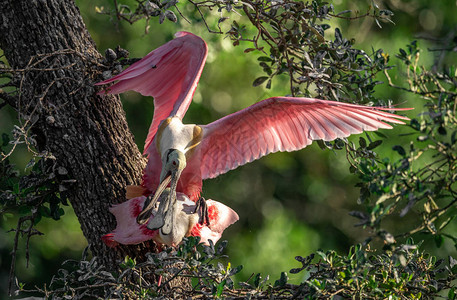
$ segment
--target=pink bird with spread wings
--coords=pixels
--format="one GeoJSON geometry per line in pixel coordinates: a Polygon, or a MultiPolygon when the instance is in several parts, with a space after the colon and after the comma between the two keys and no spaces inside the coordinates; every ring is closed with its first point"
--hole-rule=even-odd
{"type": "MultiPolygon", "coordinates": [[[[185,195],[178,192],[176,196],[177,200],[173,213],[176,219],[176,223],[172,232],[168,234],[163,234],[162,230],[151,230],[146,227],[146,223],[141,225],[136,222],[137,217],[148,200],[147,196],[139,196],[114,206],[110,208],[110,212],[115,216],[117,225],[113,232],[102,236],[102,240],[110,247],[116,247],[119,243],[127,245],[130,244],[137,244],[152,239],[158,243],[173,246],[177,246],[185,236],[199,236],[201,243],[208,244],[210,239],[215,243],[220,239],[223,232],[227,227],[238,220],[238,215],[232,209],[221,203],[210,199],[209,200],[193,202],[185,195]],[[206,205],[203,209],[199,209],[201,205],[206,205]]],[[[168,189],[161,196],[161,201],[167,198],[168,189]]],[[[150,221],[154,220],[154,213],[158,212],[155,209],[150,221]]]]}
{"type": "Polygon", "coordinates": [[[138,216],[137,222],[144,225],[149,219],[153,208],[165,188],[169,185],[171,190],[167,201],[161,201],[158,212],[148,224],[149,229],[160,229],[166,234],[172,232],[174,223],[173,208],[176,203],[176,191],[184,194],[194,201],[198,201],[202,187],[202,180],[215,177],[273,152],[301,150],[315,140],[329,141],[365,131],[374,131],[380,128],[389,129],[393,127],[385,122],[403,124],[409,118],[385,112],[389,110],[401,111],[409,108],[371,107],[346,103],[308,98],[282,97],[269,98],[206,125],[183,124],[182,120],[190,104],[207,57],[207,44],[199,37],[189,32],[177,32],[176,38],[156,49],[118,75],[99,83],[100,85],[118,81],[100,93],[117,94],[131,89],[144,95],[154,97],[154,114],[145,145],[144,152],[148,157],[148,162],[144,171],[142,187],[146,190],[145,194],[156,192],[154,196],[138,216]]]}

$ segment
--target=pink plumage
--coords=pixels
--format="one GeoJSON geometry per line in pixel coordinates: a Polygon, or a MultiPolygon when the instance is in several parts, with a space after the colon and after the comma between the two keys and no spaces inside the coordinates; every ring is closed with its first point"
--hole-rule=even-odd
{"type": "MultiPolygon", "coordinates": [[[[112,247],[116,247],[119,243],[127,245],[132,244],[137,244],[151,239],[161,244],[166,244],[170,246],[176,246],[179,242],[169,240],[165,237],[161,237],[159,230],[149,230],[146,224],[141,225],[137,224],[136,219],[142,208],[146,199],[144,195],[113,206],[109,211],[115,216],[117,224],[116,228],[112,232],[102,236],[102,239],[107,246],[112,247]]],[[[220,239],[223,232],[227,227],[236,222],[239,218],[235,211],[221,203],[210,199],[206,201],[208,208],[210,225],[206,224],[202,225],[198,223],[200,215],[194,212],[195,208],[195,203],[191,201],[184,194],[178,193],[179,207],[181,211],[181,218],[177,221],[177,225],[185,235],[201,236],[201,242],[207,244],[210,239],[215,243],[220,239]]],[[[153,214],[150,219],[154,219],[154,212],[153,214]]],[[[177,238],[180,241],[182,237],[177,238]]]]}
{"type": "Polygon", "coordinates": [[[119,243],[124,244],[137,244],[154,238],[158,233],[157,229],[154,231],[147,229],[146,224],[140,225],[136,223],[136,218],[141,211],[146,197],[143,196],[134,198],[122,203],[115,205],[110,208],[110,212],[115,216],[117,225],[116,229],[111,233],[105,235],[101,238],[107,246],[114,247],[119,243]]]}
{"type": "MultiPolygon", "coordinates": [[[[259,102],[249,107],[206,125],[199,126],[203,129],[203,139],[190,157],[178,183],[178,191],[182,192],[195,201],[201,192],[202,180],[212,178],[271,153],[279,151],[294,151],[304,148],[314,140],[323,140],[328,141],[367,131],[373,131],[380,128],[389,129],[393,127],[385,122],[404,124],[401,120],[410,120],[406,117],[386,112],[408,110],[410,108],[396,108],[372,107],[318,99],[285,97],[273,97],[259,102]]],[[[145,151],[148,155],[149,161],[144,173],[143,184],[149,191],[154,191],[158,185],[162,164],[161,158],[153,141],[156,136],[158,126],[166,118],[175,116],[182,119],[189,105],[202,71],[207,55],[207,44],[199,37],[191,33],[179,32],[174,39],[153,51],[118,75],[97,84],[104,84],[119,81],[106,89],[106,93],[119,93],[129,90],[134,90],[146,95],[153,96],[155,108],[153,120],[146,140],[145,151]]]]}
{"type": "MultiPolygon", "coordinates": [[[[151,193],[155,191],[161,182],[165,182],[160,175],[169,176],[173,161],[168,160],[169,153],[178,153],[185,154],[185,167],[172,183],[178,192],[185,194],[193,201],[198,200],[202,187],[202,180],[212,178],[271,153],[279,151],[294,151],[304,148],[314,140],[328,141],[367,131],[373,131],[380,128],[389,129],[393,127],[387,123],[404,124],[401,120],[410,120],[406,117],[393,114],[386,111],[404,111],[410,108],[373,107],[309,98],[273,97],[259,102],[207,125],[182,125],[182,120],[189,106],[205,63],[208,49],[206,43],[199,37],[191,33],[179,32],[174,39],[153,51],[115,77],[98,83],[98,85],[118,81],[101,93],[120,93],[131,89],[154,98],[154,115],[145,146],[145,152],[148,156],[148,162],[144,172],[142,185],[151,193]]],[[[194,231],[201,231],[206,229],[195,227],[194,231]]]]}
{"type": "MultiPolygon", "coordinates": [[[[389,129],[393,127],[385,122],[400,124],[405,124],[397,119],[409,120],[408,118],[384,112],[392,108],[370,107],[333,101],[305,98],[281,97],[274,97],[259,102],[247,108],[227,116],[207,125],[202,126],[204,133],[204,138],[199,149],[200,169],[202,179],[212,178],[271,153],[279,151],[294,151],[302,149],[316,140],[329,141],[365,131],[372,131],[380,128],[389,129]]],[[[398,108],[392,110],[409,110],[398,108]]]]}
{"type": "Polygon", "coordinates": [[[177,32],[176,38],[156,49],[151,52],[139,61],[133,64],[121,73],[107,80],[98,83],[95,85],[101,85],[116,81],[120,81],[104,91],[99,92],[99,94],[107,93],[116,94],[122,93],[129,90],[134,90],[146,96],[150,96],[154,97],[154,113],[153,120],[150,126],[144,149],[146,155],[161,121],[171,115],[175,115],[183,118],[190,104],[206,61],[207,53],[207,45],[203,40],[191,33],[185,32],[177,32]]]}

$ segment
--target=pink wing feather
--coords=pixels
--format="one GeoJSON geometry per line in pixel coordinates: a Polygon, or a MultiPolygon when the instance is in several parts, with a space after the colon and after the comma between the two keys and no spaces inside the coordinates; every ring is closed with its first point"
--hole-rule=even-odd
{"type": "Polygon", "coordinates": [[[210,222],[210,224],[204,226],[197,224],[192,228],[191,235],[196,236],[200,236],[201,238],[200,242],[208,245],[210,240],[212,240],[214,244],[221,238],[222,234],[226,228],[234,223],[239,220],[239,216],[234,210],[227,206],[219,202],[209,199],[206,202],[208,206],[208,211],[210,222]]]}
{"type": "Polygon", "coordinates": [[[113,232],[102,236],[102,239],[107,246],[114,247],[120,243],[123,244],[137,244],[153,238],[158,234],[157,230],[152,231],[147,228],[146,224],[140,225],[136,222],[136,218],[141,211],[146,197],[143,195],[115,205],[108,210],[116,217],[117,226],[113,232]]]}
{"type": "MultiPolygon", "coordinates": [[[[107,89],[106,93],[117,94],[130,90],[136,91],[146,96],[154,96],[154,115],[145,144],[144,153],[149,153],[148,149],[157,131],[160,122],[170,116],[177,116],[182,119],[186,112],[189,106],[203,69],[207,55],[207,45],[201,38],[191,33],[185,32],[177,32],[176,38],[149,53],[149,54],[139,61],[133,64],[118,75],[104,81],[97,83],[96,85],[106,84],[117,80],[119,81],[107,89]]],[[[102,95],[105,91],[98,93],[102,95]]]]}
{"type": "Polygon", "coordinates": [[[204,137],[200,147],[201,171],[202,179],[212,178],[271,153],[279,151],[294,151],[304,148],[314,140],[321,140],[328,141],[367,131],[372,131],[382,128],[389,129],[393,127],[385,122],[405,124],[397,119],[409,120],[408,118],[385,112],[385,110],[409,110],[409,108],[393,108],[371,107],[332,101],[306,98],[274,97],[259,102],[245,109],[227,116],[207,125],[203,126],[204,137]]]}
{"type": "MultiPolygon", "coordinates": [[[[107,246],[111,247],[115,247],[119,244],[137,244],[152,239],[157,241],[158,234],[158,230],[149,230],[146,224],[140,225],[136,222],[136,218],[142,209],[146,198],[145,196],[140,196],[116,205],[110,208],[110,212],[115,216],[117,225],[113,232],[103,235],[102,239],[107,246]]],[[[214,200],[208,199],[207,202],[210,221],[209,225],[204,225],[196,224],[192,229],[193,236],[201,236],[201,242],[207,244],[210,238],[215,244],[220,238],[223,232],[227,227],[236,222],[239,218],[237,214],[234,210],[227,206],[214,200]]],[[[195,204],[188,206],[183,202],[183,209],[188,214],[192,214],[195,209],[195,204]]],[[[179,201],[186,201],[183,194],[178,193],[179,201]]]]}

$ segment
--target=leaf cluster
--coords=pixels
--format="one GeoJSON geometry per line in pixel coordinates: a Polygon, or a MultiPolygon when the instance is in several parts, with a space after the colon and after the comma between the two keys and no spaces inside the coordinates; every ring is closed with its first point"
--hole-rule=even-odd
{"type": "MultiPolygon", "coordinates": [[[[62,269],[54,278],[49,289],[38,291],[50,298],[78,298],[91,297],[114,298],[168,297],[249,298],[291,298],[326,299],[333,296],[351,297],[355,295],[367,299],[390,298],[432,298],[447,289],[449,298],[455,299],[455,292],[451,282],[456,278],[456,261],[450,256],[447,264],[421,251],[412,242],[399,240],[418,233],[428,233],[440,247],[446,237],[457,244],[455,233],[446,231],[453,222],[457,200],[457,171],[456,70],[437,61],[431,68],[420,64],[421,50],[416,41],[410,44],[397,55],[405,67],[405,83],[395,84],[389,75],[389,56],[380,49],[368,53],[354,47],[354,41],[345,37],[339,28],[334,28],[332,38],[328,37],[331,21],[337,19],[374,18],[378,23],[392,15],[389,11],[378,9],[374,4],[362,15],[347,11],[335,12],[332,5],[324,1],[262,1],[206,0],[190,1],[210,31],[220,33],[230,14],[244,14],[248,19],[237,22],[233,20],[225,32],[235,46],[249,44],[244,53],[262,53],[257,62],[265,74],[254,80],[255,87],[264,84],[269,88],[275,77],[285,75],[289,80],[291,94],[354,102],[384,103],[374,95],[374,88],[381,83],[377,78],[377,74],[384,74],[390,86],[425,99],[425,112],[410,121],[408,137],[414,139],[408,144],[393,145],[394,157],[382,156],[374,150],[384,142],[361,137],[358,143],[341,141],[320,144],[333,149],[347,149],[347,156],[351,164],[350,171],[358,176],[359,180],[361,210],[350,213],[372,234],[363,244],[352,247],[348,255],[341,255],[331,250],[295,259],[303,265],[290,273],[304,272],[304,282],[298,285],[289,284],[286,271],[271,285],[268,276],[264,277],[259,273],[237,287],[231,278],[242,269],[222,264],[224,244],[206,246],[198,245],[198,239],[188,238],[176,251],[170,248],[160,253],[149,253],[145,262],[139,262],[127,257],[116,274],[108,272],[93,259],[67,262],[69,269],[62,269]],[[396,217],[405,218],[412,215],[421,217],[405,231],[385,226],[389,219],[396,217]],[[379,237],[386,246],[378,255],[370,250],[371,240],[379,237]],[[178,280],[192,280],[192,289],[187,291],[172,284],[178,280]],[[208,15],[217,12],[216,24],[208,22],[208,15]]],[[[2,214],[22,204],[31,218],[19,220],[33,224],[43,216],[58,219],[61,215],[60,205],[66,203],[66,172],[48,158],[31,162],[31,174],[20,179],[7,159],[2,161],[2,214]]],[[[115,10],[109,13],[118,19],[130,22],[157,17],[161,23],[166,19],[175,22],[177,17],[173,10],[179,11],[179,1],[136,1],[136,6],[126,6],[115,1],[115,10]]],[[[439,58],[450,54],[450,48],[443,46],[439,58]]],[[[123,56],[116,52],[110,61],[123,56]]],[[[21,222],[16,230],[17,236],[22,228],[21,222]]]]}
{"type": "MultiPolygon", "coordinates": [[[[382,82],[375,80],[376,74],[387,68],[387,55],[383,53],[382,49],[374,50],[369,54],[362,50],[353,47],[354,40],[344,38],[340,28],[334,28],[334,35],[331,39],[328,34],[333,18],[341,18],[352,11],[336,13],[332,4],[325,1],[300,2],[296,1],[248,1],[243,7],[244,13],[248,16],[250,23],[258,30],[253,38],[249,38],[243,27],[235,22],[228,34],[234,41],[234,45],[238,45],[240,41],[252,42],[253,46],[245,51],[259,50],[268,55],[259,58],[259,64],[267,76],[258,77],[254,82],[255,86],[267,81],[267,88],[271,87],[271,81],[276,75],[287,74],[289,78],[291,94],[295,96],[303,95],[327,99],[353,101],[359,102],[376,100],[372,97],[374,87],[382,82]]],[[[382,13],[375,7],[370,7],[365,15],[352,17],[352,19],[364,17],[382,18],[389,15],[382,13]]]]}
{"type": "Polygon", "coordinates": [[[391,252],[376,255],[369,248],[358,245],[352,247],[347,255],[341,255],[332,250],[326,252],[318,251],[306,257],[297,256],[296,260],[303,265],[299,268],[290,269],[290,273],[306,272],[305,278],[301,284],[289,284],[286,272],[282,272],[279,278],[271,284],[267,275],[264,279],[260,273],[252,276],[247,282],[233,283],[232,277],[241,270],[242,266],[232,268],[230,263],[222,264],[220,259],[227,259],[222,253],[227,244],[224,240],[217,247],[211,243],[209,246],[199,245],[199,238],[189,237],[176,249],[169,248],[159,253],[147,253],[147,261],[139,263],[134,259],[127,257],[120,263],[118,272],[108,272],[92,258],[89,262],[85,251],[81,261],[68,261],[64,263],[65,267],[58,272],[47,289],[26,290],[22,284],[19,294],[37,292],[49,299],[82,299],[86,298],[133,299],[153,298],[176,299],[192,298],[229,299],[285,299],[290,298],[313,299],[326,299],[336,296],[347,298],[356,296],[365,299],[431,299],[446,291],[450,299],[455,299],[455,288],[451,282],[457,278],[457,261],[450,257],[448,262],[440,260],[421,251],[411,243],[398,247],[391,252]],[[191,288],[173,285],[173,281],[192,280],[191,288]]]}
{"type": "MultiPolygon", "coordinates": [[[[14,165],[10,163],[9,158],[4,159],[1,163],[0,168],[0,206],[3,217],[6,218],[12,213],[23,216],[27,215],[31,217],[32,222],[35,226],[43,217],[59,220],[64,213],[61,205],[68,206],[68,193],[71,191],[74,181],[67,178],[67,169],[57,165],[55,159],[52,157],[33,157],[29,162],[26,167],[27,174],[21,176],[14,165]]],[[[4,134],[3,139],[4,145],[8,143],[8,135],[4,134]]]]}
{"type": "Polygon", "coordinates": [[[102,6],[96,6],[96,13],[114,16],[117,21],[125,21],[131,24],[143,19],[146,20],[145,33],[148,33],[150,27],[149,25],[150,19],[156,17],[159,19],[159,23],[162,24],[166,20],[176,23],[177,21],[177,17],[171,9],[173,7],[179,11],[176,5],[179,0],[165,0],[161,1],[157,0],[149,1],[151,0],[135,0],[135,5],[130,5],[122,3],[118,3],[115,1],[113,9],[109,9],[102,6]]]}
{"type": "Polygon", "coordinates": [[[452,282],[456,277],[457,270],[454,259],[450,256],[448,263],[420,251],[418,247],[410,239],[407,244],[399,246],[391,251],[380,254],[373,254],[369,247],[358,245],[352,246],[347,255],[340,255],[331,250],[326,252],[317,251],[316,255],[320,260],[316,263],[311,263],[314,254],[306,258],[299,257],[295,258],[304,265],[300,268],[290,270],[294,273],[304,270],[309,271],[309,276],[303,284],[310,290],[299,294],[306,299],[327,299],[336,295],[346,298],[357,297],[365,299],[432,299],[442,291],[447,289],[450,296],[455,292],[452,282]]]}
{"type": "Polygon", "coordinates": [[[65,268],[58,271],[57,275],[53,278],[48,289],[25,290],[23,285],[19,285],[23,288],[17,293],[39,292],[51,299],[84,299],[88,297],[111,299],[125,298],[132,299],[156,297],[174,298],[179,299],[197,295],[210,298],[218,298],[232,290],[234,286],[232,277],[241,270],[241,266],[232,269],[230,263],[224,265],[221,261],[225,259],[224,250],[227,245],[225,240],[216,246],[211,242],[209,246],[201,245],[199,237],[189,237],[184,240],[177,249],[168,248],[159,253],[146,253],[146,261],[138,263],[134,258],[126,257],[119,265],[118,272],[108,272],[105,267],[97,263],[96,257],[88,261],[87,250],[84,251],[82,261],[71,260],[64,262],[65,268]],[[192,290],[185,290],[178,282],[192,280],[192,290]]]}
{"type": "MultiPolygon", "coordinates": [[[[11,264],[9,282],[9,290],[12,287],[17,253],[19,246],[19,236],[25,237],[25,244],[27,264],[29,260],[29,242],[31,237],[35,235],[42,235],[42,233],[35,228],[42,218],[51,218],[58,221],[64,213],[62,205],[68,206],[68,194],[73,187],[74,181],[67,178],[67,171],[62,167],[57,167],[55,159],[51,156],[43,156],[45,157],[34,156],[27,165],[28,174],[24,175],[20,175],[16,167],[10,163],[8,155],[0,163],[0,214],[3,222],[12,219],[17,220],[15,228],[10,230],[15,232],[13,248],[11,252],[12,259],[11,264]]],[[[0,150],[3,154],[2,147],[9,145],[10,139],[6,133],[2,135],[3,142],[0,150]]]]}
{"type": "MultiPolygon", "coordinates": [[[[321,0],[315,0],[307,2],[284,0],[277,1],[249,0],[241,2],[232,0],[218,1],[214,0],[192,1],[143,1],[136,0],[134,5],[121,4],[115,1],[115,10],[103,12],[132,23],[142,19],[148,20],[152,17],[159,17],[160,23],[172,13],[172,6],[185,20],[189,21],[180,12],[179,7],[187,7],[188,3],[194,7],[210,32],[221,34],[225,33],[232,41],[234,46],[249,45],[244,52],[254,52],[263,54],[258,59],[259,66],[266,73],[253,81],[254,87],[266,83],[266,87],[270,88],[274,78],[281,75],[288,76],[291,95],[296,96],[302,95],[351,102],[380,102],[373,96],[374,88],[383,82],[376,80],[377,74],[390,68],[388,64],[389,57],[380,49],[368,53],[353,46],[355,40],[345,38],[339,28],[334,28],[334,36],[329,38],[328,33],[332,27],[332,20],[337,19],[351,20],[368,17],[375,19],[380,27],[380,22],[389,21],[393,13],[387,10],[381,10],[374,3],[363,13],[348,11],[336,12],[332,4],[321,0]],[[248,17],[237,21],[235,17],[242,15],[248,17]],[[213,15],[218,15],[215,21],[213,15]],[[233,19],[229,25],[229,19],[233,19]]],[[[172,21],[177,21],[174,13],[172,21]]]]}
{"type": "MultiPolygon", "coordinates": [[[[397,154],[394,158],[362,155],[360,149],[369,150],[364,139],[360,138],[358,150],[349,152],[352,163],[351,172],[356,173],[361,181],[357,184],[361,190],[359,202],[365,206],[366,212],[353,212],[353,215],[360,219],[359,225],[372,228],[376,235],[382,237],[388,245],[395,244],[395,238],[407,237],[417,233],[423,233],[432,237],[439,248],[447,237],[457,246],[457,235],[447,229],[455,218],[457,198],[457,124],[456,112],[457,86],[455,67],[439,66],[437,61],[430,69],[420,64],[420,49],[416,40],[407,46],[406,50],[400,49],[398,57],[406,67],[406,86],[396,86],[388,76],[391,85],[425,99],[424,112],[411,120],[408,133],[402,135],[410,140],[409,145],[395,145],[391,148],[397,154]],[[409,229],[402,232],[397,229],[391,234],[383,226],[385,220],[394,216],[406,217],[409,213],[420,217],[409,229]]],[[[447,51],[443,51],[442,58],[452,54],[447,51]]],[[[350,147],[355,150],[357,148],[353,142],[350,147]]]]}

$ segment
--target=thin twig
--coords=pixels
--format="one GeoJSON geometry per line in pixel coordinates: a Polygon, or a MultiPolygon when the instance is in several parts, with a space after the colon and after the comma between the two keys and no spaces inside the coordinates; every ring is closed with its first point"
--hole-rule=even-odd
{"type": "Polygon", "coordinates": [[[210,28],[206,21],[206,17],[205,19],[204,15],[200,9],[199,4],[199,3],[194,2],[191,0],[187,0],[196,7],[205,25],[207,29],[210,33],[222,34],[224,32],[220,31],[214,31],[211,29],[210,28]]]}
{"type": "MultiPolygon", "coordinates": [[[[28,231],[21,230],[21,228],[22,224],[26,221],[30,220],[33,225],[34,216],[32,215],[28,215],[30,216],[24,216],[19,218],[17,224],[16,229],[11,231],[15,231],[15,235],[14,239],[13,248],[11,252],[11,263],[9,275],[8,286],[8,295],[12,297],[12,292],[14,280],[15,276],[14,275],[15,265],[18,247],[19,234],[20,236],[20,234],[28,231]]],[[[28,230],[29,234],[31,230],[28,230]]]]}

